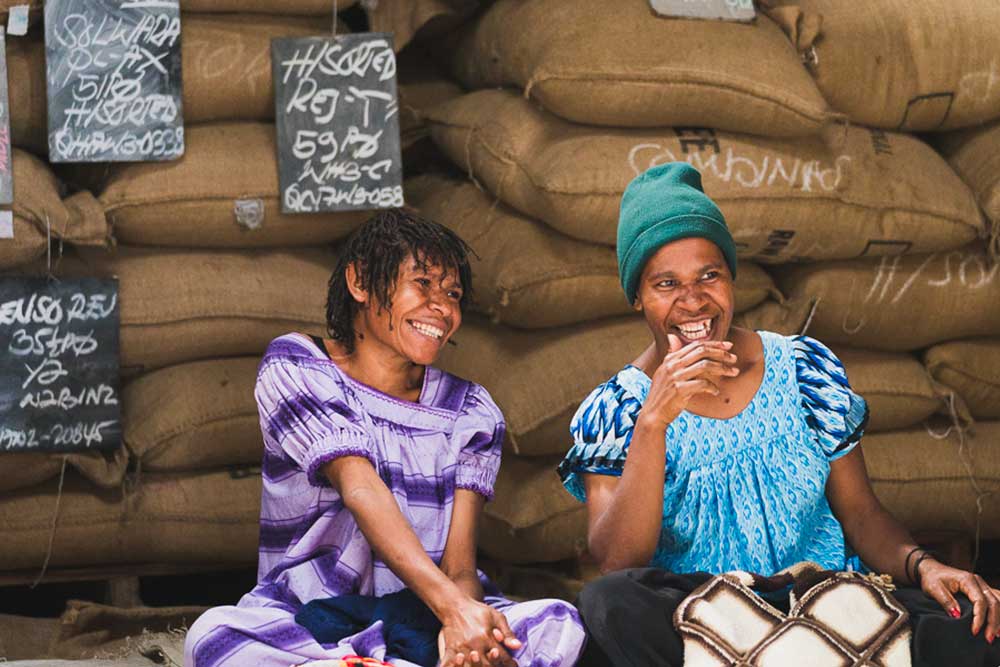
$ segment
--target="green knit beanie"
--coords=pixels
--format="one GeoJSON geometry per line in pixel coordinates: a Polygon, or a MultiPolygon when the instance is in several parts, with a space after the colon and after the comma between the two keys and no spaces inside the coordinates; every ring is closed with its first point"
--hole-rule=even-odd
{"type": "Polygon", "coordinates": [[[703,192],[700,173],[687,163],[673,162],[654,166],[631,181],[622,197],[617,235],[617,252],[620,281],[630,304],[634,303],[641,274],[648,259],[662,246],[680,239],[698,237],[708,239],[720,248],[732,274],[735,279],[737,262],[735,245],[719,207],[703,192]]]}

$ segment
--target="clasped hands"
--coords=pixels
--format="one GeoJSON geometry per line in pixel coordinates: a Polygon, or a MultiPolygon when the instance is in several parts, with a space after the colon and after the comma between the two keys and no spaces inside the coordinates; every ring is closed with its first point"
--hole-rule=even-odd
{"type": "Polygon", "coordinates": [[[487,605],[467,597],[467,600],[455,606],[442,622],[442,629],[438,635],[439,667],[517,667],[516,661],[511,657],[511,653],[521,648],[522,644],[515,636],[502,613],[487,605]]]}

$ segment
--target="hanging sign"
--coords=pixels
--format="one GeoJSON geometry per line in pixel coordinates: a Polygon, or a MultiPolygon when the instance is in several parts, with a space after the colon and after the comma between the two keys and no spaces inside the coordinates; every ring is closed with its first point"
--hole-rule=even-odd
{"type": "Polygon", "coordinates": [[[272,69],[275,89],[277,143],[282,212],[293,213],[384,208],[403,205],[402,175],[396,79],[396,62],[390,33],[357,33],[334,37],[272,39],[272,69]]]}
{"type": "Polygon", "coordinates": [[[51,162],[106,162],[165,161],[181,157],[184,149],[181,91],[180,9],[176,0],[46,0],[44,9],[47,73],[49,136],[49,158],[51,162]]]}
{"type": "Polygon", "coordinates": [[[726,20],[741,22],[752,22],[756,16],[753,0],[650,0],[651,7],[657,14],[668,17],[726,20]]]}
{"type": "Polygon", "coordinates": [[[62,452],[114,449],[120,445],[121,431],[118,393],[119,375],[119,317],[117,280],[89,278],[74,280],[50,280],[43,278],[2,278],[0,282],[0,432],[0,452],[29,451],[62,452]]]}
{"type": "Polygon", "coordinates": [[[3,28],[0,28],[0,205],[9,205],[13,203],[13,188],[12,157],[10,139],[10,117],[7,68],[6,59],[6,42],[3,28]]]}

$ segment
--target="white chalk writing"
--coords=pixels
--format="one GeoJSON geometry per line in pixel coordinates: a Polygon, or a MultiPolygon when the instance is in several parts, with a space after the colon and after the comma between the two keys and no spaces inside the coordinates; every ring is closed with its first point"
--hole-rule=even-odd
{"type": "Polygon", "coordinates": [[[635,146],[629,151],[628,164],[636,176],[651,167],[665,162],[684,161],[698,169],[707,180],[714,179],[749,189],[756,189],[777,184],[806,192],[820,191],[825,192],[835,192],[841,185],[845,170],[853,159],[847,154],[837,156],[830,162],[765,155],[747,156],[730,147],[709,152],[683,150],[679,156],[669,147],[659,143],[643,143],[635,146]]]}
{"type": "Polygon", "coordinates": [[[396,62],[390,41],[378,35],[349,35],[334,39],[319,38],[275,40],[278,124],[287,130],[278,132],[282,199],[282,209],[286,212],[306,212],[399,206],[403,204],[398,148],[398,106],[395,89],[396,62]]]}
{"type": "Polygon", "coordinates": [[[46,22],[50,99],[50,150],[58,161],[132,160],[143,159],[158,160],[175,158],[183,153],[183,134],[178,93],[180,18],[176,2],[120,2],[117,7],[97,4],[82,10],[78,4],[65,1],[46,4],[46,22]]]}
{"type": "Polygon", "coordinates": [[[0,450],[71,451],[116,444],[119,433],[117,375],[117,289],[113,283],[91,279],[51,284],[44,280],[10,279],[0,282],[0,341],[7,353],[0,362],[0,372],[13,381],[0,388],[0,450]],[[109,333],[116,344],[109,349],[109,333]]]}

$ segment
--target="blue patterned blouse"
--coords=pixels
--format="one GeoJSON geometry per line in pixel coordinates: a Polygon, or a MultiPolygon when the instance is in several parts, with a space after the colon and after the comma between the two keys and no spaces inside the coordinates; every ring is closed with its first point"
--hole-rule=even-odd
{"type": "MultiPolygon", "coordinates": [[[[825,495],[830,462],[850,452],[860,439],[869,414],[865,401],[851,390],[842,364],[828,348],[808,336],[789,337],[759,331],[763,343],[765,370],[761,386],[747,407],[737,416],[722,421],[684,412],[667,428],[663,520],[658,546],[651,564],[677,573],[743,570],[768,575],[799,561],[810,560],[830,569],[859,569],[857,558],[847,556],[842,527],[834,516],[825,495]]],[[[630,365],[596,389],[582,402],[571,423],[574,444],[558,468],[565,487],[579,500],[586,501],[581,472],[621,476],[637,416],[652,382],[642,370],[630,365]]]]}

